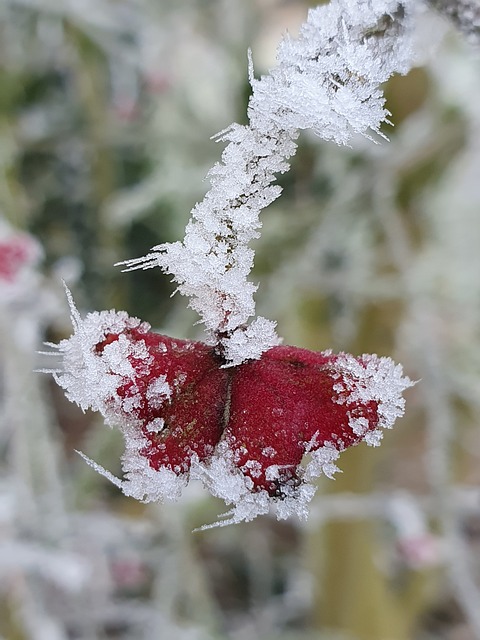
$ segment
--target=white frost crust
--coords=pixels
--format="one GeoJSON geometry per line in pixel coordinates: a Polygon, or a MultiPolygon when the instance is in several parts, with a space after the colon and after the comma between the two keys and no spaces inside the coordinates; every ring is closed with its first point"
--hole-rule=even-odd
{"type": "MultiPolygon", "coordinates": [[[[153,359],[149,354],[144,341],[129,342],[122,332],[134,328],[146,333],[151,329],[149,324],[128,316],[126,312],[107,311],[90,313],[83,320],[75,307],[71,294],[67,291],[75,333],[68,339],[61,341],[56,347],[63,356],[63,371],[54,374],[56,381],[65,391],[66,396],[85,410],[89,408],[102,414],[108,424],[117,426],[124,433],[125,451],[121,461],[125,479],[119,479],[82,453],[79,454],[98,472],[119,487],[124,494],[145,502],[153,501],[178,500],[189,479],[166,468],[156,471],[150,467],[147,459],[139,453],[148,443],[131,412],[139,404],[139,397],[121,398],[117,395],[117,388],[140,373],[148,377],[153,359]],[[104,346],[101,357],[94,348],[109,334],[119,334],[119,339],[104,346]],[[135,372],[128,358],[135,358],[137,362],[135,372]]],[[[171,390],[164,375],[153,382],[147,390],[147,399],[157,407],[170,398],[171,390]]],[[[149,424],[152,431],[161,429],[162,421],[158,419],[149,424]]]]}
{"type": "Polygon", "coordinates": [[[225,338],[221,340],[224,350],[224,356],[228,363],[226,366],[236,366],[248,360],[255,360],[260,358],[263,352],[281,343],[281,339],[277,335],[275,329],[277,323],[258,316],[246,329],[238,328],[225,338]]]}
{"type": "Polygon", "coordinates": [[[188,474],[178,474],[168,469],[163,467],[156,471],[150,465],[147,459],[138,452],[148,443],[137,424],[124,425],[122,430],[125,438],[125,451],[122,457],[122,467],[124,475],[122,482],[122,490],[125,495],[144,502],[158,502],[162,503],[167,500],[176,501],[181,497],[182,492],[188,483],[188,474]]]}
{"type": "Polygon", "coordinates": [[[333,479],[334,473],[341,471],[335,463],[335,461],[340,457],[340,452],[333,443],[325,443],[325,445],[310,453],[311,459],[305,470],[304,476],[304,480],[308,482],[317,477],[323,474],[329,479],[333,479]]]}
{"type": "Polygon", "coordinates": [[[150,383],[147,389],[146,397],[151,407],[158,409],[165,403],[165,401],[171,399],[172,392],[165,375],[162,375],[150,383]]]}
{"type": "MultiPolygon", "coordinates": [[[[308,516],[308,504],[313,497],[316,489],[312,484],[303,483],[298,487],[283,487],[285,495],[282,499],[271,497],[266,490],[252,491],[253,483],[251,479],[243,474],[233,463],[233,453],[229,450],[227,442],[221,441],[217,447],[216,451],[208,463],[195,463],[190,472],[192,479],[199,479],[212,495],[224,500],[227,505],[232,505],[231,509],[220,516],[217,522],[200,527],[200,530],[226,526],[243,522],[248,522],[260,515],[265,515],[273,510],[278,520],[285,519],[295,515],[302,520],[306,520],[308,516]]],[[[279,469],[273,464],[267,471],[273,477],[277,477],[279,469]]]]}
{"type": "Polygon", "coordinates": [[[249,107],[251,124],[262,131],[268,130],[274,122],[279,128],[288,130],[311,129],[323,139],[332,140],[339,144],[347,144],[355,132],[369,137],[369,131],[381,136],[379,127],[389,114],[384,107],[385,101],[380,85],[394,73],[407,73],[412,63],[411,31],[410,26],[414,4],[412,0],[400,2],[393,0],[334,0],[327,5],[323,5],[309,11],[308,18],[296,40],[286,36],[277,50],[278,66],[258,81],[252,80],[253,94],[249,107]],[[404,9],[398,10],[400,3],[404,9]]]}
{"type": "MultiPolygon", "coordinates": [[[[122,400],[118,397],[116,392],[122,380],[134,378],[134,370],[129,361],[129,356],[143,361],[144,370],[147,375],[152,361],[143,341],[138,341],[134,344],[130,343],[122,332],[134,328],[146,333],[150,328],[149,324],[128,316],[126,312],[107,311],[90,313],[82,320],[75,307],[71,296],[68,291],[74,334],[69,338],[61,341],[56,347],[63,356],[63,370],[59,373],[54,373],[55,380],[65,391],[67,398],[81,407],[84,411],[90,408],[101,413],[110,424],[118,419],[118,408],[127,414],[134,406],[122,406],[122,400]],[[108,334],[120,334],[119,339],[104,347],[102,357],[95,351],[95,346],[102,342],[108,334]]],[[[135,400],[129,399],[134,404],[135,400]]]]}
{"type": "Polygon", "coordinates": [[[411,0],[334,0],[311,11],[296,40],[287,35],[277,50],[277,66],[267,75],[255,80],[251,55],[249,59],[249,73],[252,92],[248,108],[249,124],[245,126],[234,123],[217,136],[217,140],[228,143],[219,162],[208,173],[211,186],[203,201],[195,205],[182,242],[167,243],[154,247],[147,256],[125,262],[127,269],[160,267],[164,272],[172,275],[180,293],[190,298],[189,305],[198,313],[208,332],[216,339],[225,335],[225,355],[232,365],[257,357],[279,342],[273,324],[262,318],[246,328],[255,311],[254,294],[258,286],[246,280],[253,266],[254,253],[248,244],[259,235],[261,211],[280,196],[281,188],[273,184],[277,175],[289,170],[288,161],[296,152],[295,141],[300,130],[311,129],[323,139],[346,145],[355,134],[382,136],[380,126],[388,115],[380,85],[395,72],[404,73],[411,67],[410,24],[415,2],[411,0]]]}
{"type": "Polygon", "coordinates": [[[126,497],[131,497],[145,503],[152,502],[162,503],[167,500],[178,501],[188,483],[188,474],[178,474],[168,469],[163,467],[156,471],[149,464],[147,459],[139,453],[142,447],[148,444],[137,425],[133,423],[122,429],[125,440],[125,451],[122,458],[123,479],[118,478],[103,467],[80,451],[76,451],[92,468],[120,489],[126,497]]]}
{"type": "MultiPolygon", "coordinates": [[[[340,454],[333,443],[328,443],[310,454],[310,460],[306,466],[298,469],[300,484],[296,487],[285,485],[281,488],[284,494],[282,498],[271,497],[266,490],[252,492],[253,483],[251,479],[243,474],[233,463],[234,456],[226,441],[221,441],[212,457],[208,463],[195,463],[191,470],[191,478],[200,480],[213,496],[223,499],[232,508],[220,516],[218,521],[198,528],[202,530],[250,521],[259,516],[273,512],[278,520],[287,519],[294,516],[303,521],[307,519],[309,514],[308,506],[315,494],[317,487],[311,482],[322,475],[332,479],[333,474],[341,470],[334,464],[340,454]]],[[[272,479],[278,476],[281,470],[277,465],[272,465],[266,469],[266,477],[272,479]]]]}
{"type": "Polygon", "coordinates": [[[141,456],[139,452],[147,443],[138,426],[134,423],[122,429],[125,439],[125,451],[122,457],[122,467],[124,478],[120,479],[81,452],[77,452],[92,468],[111,482],[123,492],[125,496],[134,498],[144,503],[153,502],[163,503],[167,500],[175,501],[179,500],[183,491],[188,483],[188,476],[184,474],[177,474],[166,468],[161,468],[157,471],[152,468],[145,457],[141,456]]]}
{"type": "MultiPolygon", "coordinates": [[[[240,469],[233,464],[234,455],[226,441],[221,441],[217,447],[215,453],[208,463],[195,463],[191,470],[191,478],[200,480],[213,496],[223,499],[232,508],[220,516],[217,522],[199,527],[202,530],[250,521],[259,516],[273,512],[278,520],[287,519],[293,516],[306,521],[309,513],[308,506],[316,491],[316,486],[310,482],[323,474],[330,479],[339,468],[333,463],[341,455],[332,442],[311,453],[311,459],[305,468],[298,468],[300,484],[296,486],[282,485],[283,497],[279,498],[270,496],[266,490],[252,491],[253,483],[251,479],[243,474],[240,469]]],[[[281,469],[276,465],[272,465],[265,470],[266,477],[271,480],[279,476],[281,469]]],[[[253,467],[256,461],[250,461],[253,467]]]]}
{"type": "Polygon", "coordinates": [[[349,405],[357,403],[367,404],[372,401],[377,403],[378,423],[378,428],[372,431],[367,431],[368,423],[365,418],[357,418],[354,413],[347,412],[349,419],[349,425],[356,435],[363,435],[363,439],[369,446],[378,446],[383,436],[382,429],[391,429],[397,419],[404,414],[405,401],[402,395],[403,391],[416,384],[403,374],[403,369],[401,365],[396,365],[389,357],[379,357],[374,354],[365,354],[358,359],[351,355],[343,353],[339,355],[335,365],[338,370],[337,379],[334,389],[338,395],[334,402],[349,405]]]}

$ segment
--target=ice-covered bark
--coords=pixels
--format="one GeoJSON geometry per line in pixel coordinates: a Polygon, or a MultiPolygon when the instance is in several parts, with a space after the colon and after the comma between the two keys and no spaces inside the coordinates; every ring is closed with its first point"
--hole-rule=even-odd
{"type": "Polygon", "coordinates": [[[274,322],[260,317],[246,325],[255,313],[254,293],[258,287],[247,279],[253,265],[254,255],[249,243],[259,235],[261,211],[281,194],[280,186],[273,184],[277,175],[288,170],[288,161],[296,151],[295,140],[300,130],[311,129],[322,138],[346,145],[356,132],[368,136],[380,133],[380,125],[388,115],[380,85],[394,73],[408,72],[411,62],[410,29],[411,0],[334,0],[329,4],[311,10],[298,38],[285,37],[278,49],[276,67],[266,76],[255,80],[250,58],[250,78],[252,91],[248,109],[249,125],[233,124],[216,137],[227,144],[220,161],[208,174],[211,187],[204,199],[193,208],[183,242],[166,243],[155,247],[147,256],[126,262],[127,269],[160,267],[175,279],[180,293],[190,298],[190,306],[198,312],[217,350],[229,364],[234,365],[255,358],[279,342],[274,322]]]}

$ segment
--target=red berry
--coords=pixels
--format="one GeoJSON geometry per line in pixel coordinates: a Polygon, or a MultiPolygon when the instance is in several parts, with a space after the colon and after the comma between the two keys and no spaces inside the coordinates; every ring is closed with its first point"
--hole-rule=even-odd
{"type": "MultiPolygon", "coordinates": [[[[222,432],[223,415],[229,375],[227,370],[220,368],[221,363],[212,348],[202,343],[174,339],[151,332],[145,333],[135,327],[122,333],[131,344],[144,343],[146,348],[143,358],[131,356],[129,360],[135,374],[125,378],[115,391],[122,401],[121,406],[122,419],[137,422],[147,442],[139,454],[148,459],[150,466],[156,470],[164,466],[178,474],[188,472],[192,456],[196,455],[202,461],[212,454],[222,432]]],[[[100,358],[110,344],[118,340],[119,335],[109,334],[95,348],[100,358]]]]}
{"type": "Polygon", "coordinates": [[[299,483],[298,468],[306,451],[314,451],[328,443],[340,451],[363,440],[363,435],[355,433],[349,424],[352,410],[357,418],[364,417],[367,422],[364,431],[374,429],[378,426],[377,403],[372,401],[365,404],[339,404],[339,393],[333,389],[338,382],[337,355],[319,353],[288,346],[271,348],[258,360],[240,365],[233,376],[229,423],[226,431],[231,447],[235,452],[235,462],[244,473],[251,478],[256,489],[266,489],[271,496],[282,496],[285,485],[292,486],[299,483]]]}
{"type": "Polygon", "coordinates": [[[176,339],[150,332],[150,326],[122,312],[92,313],[82,321],[71,300],[75,334],[58,345],[64,356],[64,370],[56,379],[70,398],[85,409],[90,407],[101,412],[110,424],[117,424],[125,434],[126,450],[123,460],[125,480],[118,480],[94,463],[90,463],[129,494],[145,501],[178,497],[190,476],[201,479],[211,492],[233,506],[229,519],[221,524],[248,520],[267,511],[272,501],[277,505],[277,517],[283,518],[295,513],[306,518],[306,504],[315,493],[308,481],[321,473],[331,475],[336,469],[334,462],[342,450],[363,440],[377,445],[383,428],[389,428],[403,411],[402,391],[412,384],[389,359],[366,355],[356,358],[347,354],[320,353],[288,346],[272,347],[258,359],[235,366],[226,367],[214,348],[203,343],[176,339]],[[310,462],[302,467],[304,455],[310,453],[310,462]]]}

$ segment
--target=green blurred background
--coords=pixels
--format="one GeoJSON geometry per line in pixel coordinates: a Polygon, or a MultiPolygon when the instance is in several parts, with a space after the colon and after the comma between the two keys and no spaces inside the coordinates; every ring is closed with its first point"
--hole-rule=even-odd
{"type": "Polygon", "coordinates": [[[293,35],[306,16],[308,2],[272,0],[2,0],[0,10],[0,214],[11,230],[31,233],[44,249],[31,288],[14,300],[0,290],[1,319],[0,544],[0,638],[7,640],[107,639],[364,640],[472,640],[480,638],[480,435],[478,414],[480,393],[480,61],[477,52],[428,11],[418,20],[418,65],[405,77],[394,77],[384,89],[395,127],[385,126],[390,143],[355,139],[350,148],[340,148],[304,133],[290,172],[279,179],[284,195],[263,213],[263,235],[256,243],[257,312],[276,320],[287,345],[393,356],[419,385],[407,392],[407,413],[377,450],[361,446],[343,453],[336,481],[321,479],[309,522],[278,522],[266,517],[237,526],[191,534],[192,528],[213,520],[225,507],[193,486],[179,504],[144,506],[124,497],[74,455],[78,447],[116,474],[123,445],[118,434],[68,403],[50,380],[31,371],[46,364],[35,352],[43,340],[57,341],[71,332],[60,279],[66,279],[82,312],[116,307],[150,322],[159,331],[180,337],[202,338],[195,317],[160,270],[123,273],[113,263],[144,254],[155,244],[181,239],[191,208],[208,189],[203,179],[222,151],[210,138],[233,121],[245,122],[248,93],[246,50],[251,46],[257,75],[274,65],[276,44],[287,28],[293,35]]]}

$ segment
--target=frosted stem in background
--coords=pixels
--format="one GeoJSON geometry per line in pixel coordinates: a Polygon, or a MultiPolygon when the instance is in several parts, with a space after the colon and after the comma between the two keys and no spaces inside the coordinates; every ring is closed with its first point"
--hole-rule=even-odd
{"type": "Polygon", "coordinates": [[[28,529],[38,521],[38,509],[35,498],[34,491],[35,484],[32,477],[31,457],[30,446],[29,419],[25,414],[28,409],[25,398],[25,387],[29,374],[22,365],[24,353],[19,355],[12,340],[7,318],[0,317],[0,336],[2,336],[0,346],[5,364],[5,371],[10,372],[5,377],[5,390],[4,427],[8,432],[10,443],[8,449],[9,464],[15,479],[16,504],[21,504],[22,508],[18,510],[18,517],[22,528],[28,529]],[[24,402],[19,402],[21,397],[24,402]]]}
{"type": "Polygon", "coordinates": [[[455,596],[475,634],[475,638],[480,638],[480,590],[474,579],[467,556],[468,552],[459,529],[458,512],[454,498],[451,471],[452,440],[455,436],[455,426],[451,408],[450,391],[444,372],[448,371],[447,359],[443,353],[441,338],[438,333],[438,318],[442,316],[434,300],[427,300],[417,290],[411,276],[414,257],[405,225],[394,204],[394,191],[391,183],[392,169],[378,167],[379,173],[375,181],[375,211],[383,227],[393,261],[398,270],[410,320],[416,327],[416,360],[422,380],[418,392],[423,393],[427,419],[428,445],[426,470],[434,501],[433,513],[439,523],[447,546],[446,559],[448,573],[455,596]]]}
{"type": "Polygon", "coordinates": [[[41,378],[33,375],[35,354],[21,349],[12,338],[11,329],[8,318],[0,317],[0,347],[4,362],[4,369],[9,372],[5,377],[5,426],[10,436],[9,454],[12,474],[15,478],[15,488],[17,492],[17,504],[22,506],[16,512],[22,528],[28,531],[37,530],[54,539],[60,539],[66,530],[67,522],[61,482],[58,466],[58,451],[49,429],[51,423],[49,411],[41,399],[41,378]]]}

